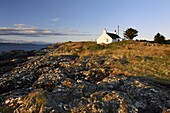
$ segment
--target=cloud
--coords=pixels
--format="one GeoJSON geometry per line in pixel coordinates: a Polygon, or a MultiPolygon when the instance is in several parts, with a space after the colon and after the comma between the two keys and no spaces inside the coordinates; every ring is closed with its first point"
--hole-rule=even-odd
{"type": "Polygon", "coordinates": [[[21,28],[22,27],[27,26],[24,24],[14,24],[14,26],[21,28]]]}
{"type": "Polygon", "coordinates": [[[53,18],[52,21],[55,22],[59,21],[60,19],[58,16],[57,18],[53,18]]]}
{"type": "Polygon", "coordinates": [[[0,27],[0,35],[19,35],[32,36],[36,36],[47,35],[51,35],[55,33],[55,32],[49,29],[40,29],[36,27],[33,26],[29,27],[23,27],[26,25],[22,24],[15,24],[16,27],[0,27]]]}
{"type": "Polygon", "coordinates": [[[59,32],[63,34],[80,34],[80,31],[72,28],[62,28],[58,29],[58,33],[59,32]]]}
{"type": "Polygon", "coordinates": [[[53,30],[45,28],[38,28],[34,26],[28,26],[24,24],[14,24],[15,27],[0,27],[0,35],[15,35],[30,36],[34,37],[36,36],[51,35],[64,35],[79,36],[88,36],[92,34],[85,33],[75,29],[63,29],[53,30]]]}

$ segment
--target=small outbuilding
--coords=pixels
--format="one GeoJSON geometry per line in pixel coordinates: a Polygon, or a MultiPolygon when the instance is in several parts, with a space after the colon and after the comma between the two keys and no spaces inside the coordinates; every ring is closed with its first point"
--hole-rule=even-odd
{"type": "Polygon", "coordinates": [[[113,42],[117,42],[121,40],[121,38],[115,33],[110,33],[106,31],[108,30],[104,29],[103,33],[97,40],[97,44],[103,44],[101,43],[108,44],[109,44],[113,42]]]}

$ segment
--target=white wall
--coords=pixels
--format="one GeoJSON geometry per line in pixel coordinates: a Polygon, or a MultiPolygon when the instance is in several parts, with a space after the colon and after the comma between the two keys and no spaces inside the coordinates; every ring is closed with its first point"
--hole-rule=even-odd
{"type": "Polygon", "coordinates": [[[103,43],[108,44],[112,43],[112,41],[113,39],[109,36],[107,34],[103,33],[97,40],[97,44],[99,44],[103,43]]]}
{"type": "Polygon", "coordinates": [[[117,39],[113,39],[108,35],[103,33],[97,40],[97,44],[106,43],[104,44],[109,44],[113,42],[117,42],[121,40],[117,39]]]}
{"type": "Polygon", "coordinates": [[[119,39],[112,39],[112,42],[118,42],[122,40],[119,39]]]}

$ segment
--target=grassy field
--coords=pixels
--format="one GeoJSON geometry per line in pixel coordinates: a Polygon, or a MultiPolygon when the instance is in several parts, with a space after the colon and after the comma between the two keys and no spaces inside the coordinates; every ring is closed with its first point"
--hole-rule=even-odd
{"type": "Polygon", "coordinates": [[[145,76],[145,77],[157,80],[161,80],[170,81],[170,45],[166,44],[161,44],[145,42],[141,42],[129,40],[130,41],[127,41],[115,42],[108,45],[98,45],[94,42],[68,42],[64,43],[55,50],[52,54],[52,55],[65,54],[69,54],[78,55],[81,59],[81,57],[88,56],[103,55],[108,56],[111,58],[119,60],[121,62],[116,62],[111,64],[110,66],[113,74],[124,74],[128,76],[145,76]]]}

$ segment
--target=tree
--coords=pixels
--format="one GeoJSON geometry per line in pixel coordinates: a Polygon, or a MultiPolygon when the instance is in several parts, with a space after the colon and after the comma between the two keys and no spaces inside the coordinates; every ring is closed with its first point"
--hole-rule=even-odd
{"type": "Polygon", "coordinates": [[[124,30],[124,37],[131,39],[132,39],[137,36],[138,36],[138,31],[137,30],[132,28],[128,28],[128,30],[127,28],[125,32],[124,30]]]}
{"type": "Polygon", "coordinates": [[[154,42],[156,43],[160,43],[161,44],[165,43],[165,37],[159,33],[157,33],[154,37],[154,42]]]}

